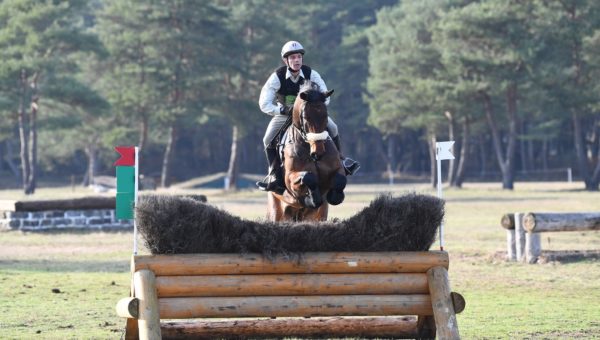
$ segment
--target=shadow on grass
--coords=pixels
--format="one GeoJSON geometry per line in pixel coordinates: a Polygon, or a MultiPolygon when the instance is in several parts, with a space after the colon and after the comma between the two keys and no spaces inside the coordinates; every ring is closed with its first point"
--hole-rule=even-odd
{"type": "Polygon", "coordinates": [[[130,270],[130,264],[129,259],[125,258],[123,260],[117,261],[96,261],[92,260],[80,261],[48,260],[0,260],[0,270],[13,270],[39,272],[114,272],[112,273],[127,272],[130,270]]]}

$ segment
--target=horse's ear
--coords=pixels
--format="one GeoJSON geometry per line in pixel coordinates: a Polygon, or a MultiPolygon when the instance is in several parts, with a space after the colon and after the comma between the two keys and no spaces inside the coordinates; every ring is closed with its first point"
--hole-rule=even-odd
{"type": "Polygon", "coordinates": [[[334,90],[332,89],[326,92],[325,93],[325,98],[327,98],[331,96],[334,92],[334,90]]]}
{"type": "Polygon", "coordinates": [[[308,97],[306,92],[301,92],[299,95],[302,100],[307,101],[308,101],[308,97]]]}

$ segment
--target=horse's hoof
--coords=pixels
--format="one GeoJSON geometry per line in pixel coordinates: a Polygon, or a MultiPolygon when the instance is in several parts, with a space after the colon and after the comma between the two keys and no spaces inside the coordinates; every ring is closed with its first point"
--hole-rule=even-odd
{"type": "Polygon", "coordinates": [[[338,205],[344,201],[345,195],[343,191],[331,190],[327,193],[327,200],[329,204],[334,205],[338,205]]]}
{"type": "Polygon", "coordinates": [[[318,198],[312,197],[310,195],[304,198],[304,206],[308,208],[314,209],[319,208],[322,204],[323,202],[320,196],[318,198]]]}
{"type": "Polygon", "coordinates": [[[322,197],[318,189],[314,190],[309,190],[307,195],[308,196],[304,197],[303,204],[306,207],[310,208],[315,209],[321,206],[323,202],[322,197]]]}

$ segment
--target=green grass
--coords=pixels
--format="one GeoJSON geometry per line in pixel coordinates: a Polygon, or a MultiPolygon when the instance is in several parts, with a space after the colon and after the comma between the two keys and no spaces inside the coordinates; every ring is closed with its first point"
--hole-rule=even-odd
{"type": "MultiPolygon", "coordinates": [[[[533,265],[504,262],[502,253],[505,249],[505,232],[499,225],[501,215],[508,212],[548,211],[565,212],[598,211],[600,194],[582,191],[580,183],[517,183],[514,191],[502,191],[499,184],[468,184],[462,189],[446,189],[445,247],[450,253],[450,278],[452,289],[466,297],[467,307],[458,317],[460,333],[466,339],[540,339],[571,338],[600,339],[600,260],[590,260],[562,263],[555,262],[533,265]]],[[[0,233],[0,332],[2,339],[119,339],[125,322],[115,316],[114,307],[119,298],[128,296],[130,280],[128,269],[132,240],[130,233],[24,233],[12,231],[0,233]]],[[[397,196],[410,191],[435,195],[435,191],[425,185],[404,185],[391,186],[383,185],[352,185],[348,188],[346,202],[330,209],[330,218],[346,218],[363,208],[381,192],[391,192],[397,196]]],[[[266,199],[263,193],[247,190],[231,194],[212,189],[199,191],[179,191],[185,193],[205,194],[211,204],[248,219],[262,219],[265,215],[266,199]]],[[[543,250],[599,250],[600,232],[542,233],[543,250]]],[[[92,194],[84,188],[68,188],[39,189],[34,198],[79,197],[92,194]]],[[[18,191],[0,191],[0,199],[22,199],[18,191]]]]}

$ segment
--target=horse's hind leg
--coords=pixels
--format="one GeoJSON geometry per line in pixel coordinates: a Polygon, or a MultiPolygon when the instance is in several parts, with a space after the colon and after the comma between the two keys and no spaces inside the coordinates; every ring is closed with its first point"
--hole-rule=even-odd
{"type": "Polygon", "coordinates": [[[336,173],[334,177],[332,186],[327,194],[326,198],[328,203],[333,205],[337,205],[343,202],[345,195],[343,191],[345,189],[347,182],[346,176],[336,173]]]}

